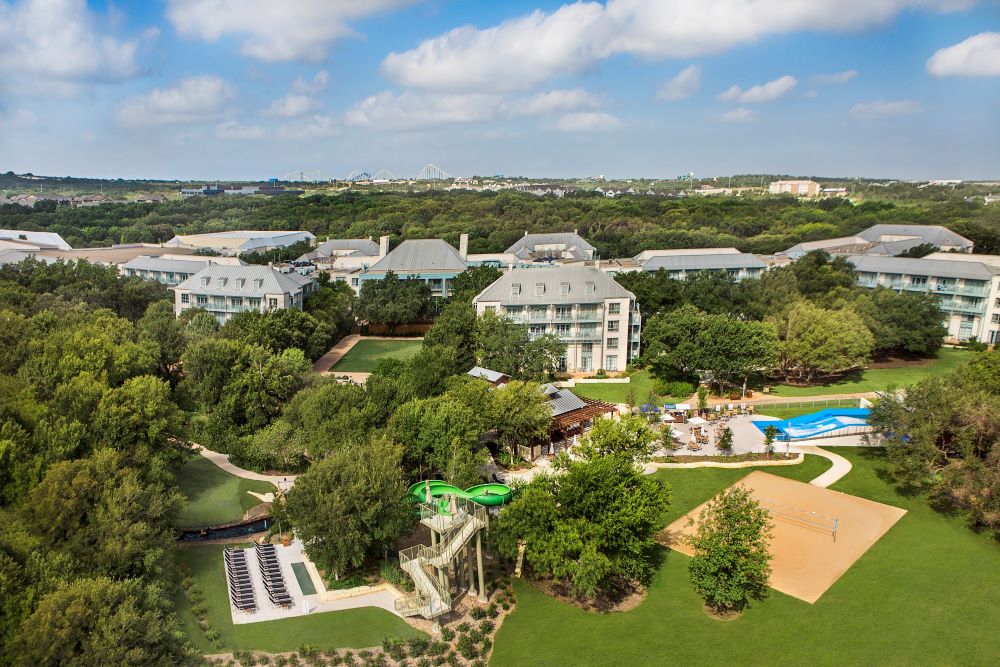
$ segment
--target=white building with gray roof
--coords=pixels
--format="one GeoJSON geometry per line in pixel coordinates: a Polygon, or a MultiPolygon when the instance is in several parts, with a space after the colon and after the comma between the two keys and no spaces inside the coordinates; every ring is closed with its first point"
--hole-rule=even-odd
{"type": "Polygon", "coordinates": [[[0,229],[0,240],[4,240],[16,242],[20,242],[34,246],[39,250],[51,249],[56,250],[72,250],[71,246],[57,233],[11,229],[0,229]]]}
{"type": "Polygon", "coordinates": [[[602,368],[610,372],[623,371],[628,363],[639,354],[641,318],[635,296],[598,268],[588,267],[514,268],[478,294],[473,303],[479,316],[490,311],[527,325],[530,335],[555,334],[567,345],[566,352],[560,364],[560,370],[572,373],[588,373],[602,368]]]}
{"type": "Polygon", "coordinates": [[[899,291],[925,292],[935,295],[944,314],[943,324],[946,328],[948,341],[958,342],[974,339],[993,345],[1000,337],[1000,256],[968,255],[960,253],[936,253],[931,257],[919,259],[862,255],[846,257],[857,270],[857,281],[860,286],[873,288],[881,286],[899,291]]]}
{"type": "Polygon", "coordinates": [[[317,286],[314,280],[294,273],[284,274],[269,266],[255,265],[229,266],[213,264],[204,268],[183,282],[172,288],[175,294],[175,314],[179,316],[187,308],[200,308],[212,313],[220,323],[224,323],[234,314],[247,311],[265,312],[270,310],[291,308],[302,309],[306,297],[317,286]]]}
{"type": "Polygon", "coordinates": [[[212,264],[243,265],[243,262],[235,258],[207,257],[192,255],[177,257],[144,255],[132,259],[119,266],[122,276],[137,277],[156,281],[169,286],[178,285],[212,264]]]}
{"type": "Polygon", "coordinates": [[[215,251],[222,255],[236,256],[245,252],[261,252],[289,246],[304,241],[314,242],[315,237],[312,233],[304,231],[239,230],[241,231],[216,232],[201,234],[178,235],[163,244],[167,246],[215,251]]]}
{"type": "Polygon", "coordinates": [[[737,282],[747,278],[758,278],[768,268],[766,263],[754,255],[745,253],[716,252],[720,249],[711,249],[706,253],[699,253],[695,248],[685,254],[653,255],[641,263],[642,270],[649,272],[663,270],[673,279],[684,280],[699,272],[724,272],[737,282]]]}
{"type": "Polygon", "coordinates": [[[814,250],[825,250],[832,254],[873,255],[890,257],[897,256],[917,246],[930,245],[945,251],[972,253],[974,245],[972,241],[940,225],[876,224],[852,236],[802,242],[791,247],[779,254],[795,260],[814,250]]]}
{"type": "Polygon", "coordinates": [[[447,242],[439,239],[418,239],[406,240],[369,267],[362,270],[358,275],[358,290],[367,281],[382,280],[390,271],[401,279],[419,280],[424,282],[430,287],[432,295],[436,297],[449,297],[452,293],[452,285],[454,278],[468,268],[467,257],[468,236],[464,233],[461,237],[461,249],[457,250],[447,242]]]}
{"type": "Polygon", "coordinates": [[[555,262],[569,260],[581,261],[594,260],[597,249],[575,232],[546,233],[530,234],[525,232],[524,236],[508,248],[505,252],[513,255],[522,260],[529,260],[535,262],[555,262]]]}

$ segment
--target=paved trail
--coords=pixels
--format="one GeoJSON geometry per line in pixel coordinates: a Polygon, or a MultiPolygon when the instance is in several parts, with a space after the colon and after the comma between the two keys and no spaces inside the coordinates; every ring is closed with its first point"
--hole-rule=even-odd
{"type": "Polygon", "coordinates": [[[297,476],[295,475],[267,475],[243,469],[231,463],[229,459],[229,455],[210,450],[196,443],[191,444],[199,454],[212,462],[221,469],[228,473],[238,477],[252,480],[269,482],[280,489],[284,482],[289,487],[293,484],[297,476]]]}
{"type": "Polygon", "coordinates": [[[826,488],[838,481],[849,473],[852,468],[852,464],[846,458],[817,446],[803,445],[793,445],[790,450],[820,456],[831,461],[833,465],[824,473],[810,481],[810,484],[820,487],[826,488]]]}

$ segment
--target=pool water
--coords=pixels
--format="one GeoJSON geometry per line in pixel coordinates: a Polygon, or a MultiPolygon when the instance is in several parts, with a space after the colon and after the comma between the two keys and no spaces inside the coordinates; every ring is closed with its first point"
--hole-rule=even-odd
{"type": "Polygon", "coordinates": [[[833,434],[837,431],[848,428],[857,427],[867,427],[870,410],[866,408],[831,408],[785,420],[753,420],[754,426],[763,433],[771,425],[780,432],[776,439],[781,441],[813,438],[833,434]]]}

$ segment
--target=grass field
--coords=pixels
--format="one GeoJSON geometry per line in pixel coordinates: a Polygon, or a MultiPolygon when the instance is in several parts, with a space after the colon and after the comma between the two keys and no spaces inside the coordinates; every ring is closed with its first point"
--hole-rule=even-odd
{"type": "MultiPolygon", "coordinates": [[[[232,623],[222,555],[223,545],[184,547],[178,550],[180,562],[187,568],[202,593],[209,627],[219,633],[223,651],[256,650],[275,652],[295,651],[303,644],[323,649],[377,646],[386,637],[410,638],[421,634],[396,616],[380,608],[366,608],[239,625],[232,623]]],[[[197,624],[196,618],[183,594],[179,592],[174,601],[184,632],[197,650],[205,654],[221,652],[219,648],[211,644],[197,624]]]]}
{"type": "Polygon", "coordinates": [[[859,406],[859,399],[845,399],[841,400],[832,400],[812,405],[807,402],[799,406],[793,406],[783,405],[779,406],[757,405],[755,407],[757,414],[775,417],[779,419],[788,419],[805,414],[812,413],[829,408],[842,407],[853,407],[855,408],[859,406]]]}
{"type": "Polygon", "coordinates": [[[833,394],[870,392],[883,390],[891,385],[902,387],[913,384],[927,377],[944,374],[970,359],[972,354],[966,350],[943,348],[938,353],[935,359],[926,364],[892,368],[882,368],[868,369],[848,376],[840,381],[819,386],[799,387],[784,385],[772,386],[770,394],[785,397],[819,396],[833,394]]]}
{"type": "MultiPolygon", "coordinates": [[[[614,404],[619,403],[627,403],[630,387],[634,394],[635,404],[640,405],[648,401],[650,392],[653,388],[654,382],[648,371],[639,371],[632,374],[630,383],[599,384],[579,384],[571,390],[579,396],[603,401],[614,404]]],[[[667,397],[657,396],[656,399],[659,404],[670,401],[667,397]]]]}
{"type": "MultiPolygon", "coordinates": [[[[1000,665],[1000,643],[995,636],[1000,617],[996,591],[1000,590],[1000,545],[990,537],[972,532],[961,519],[932,511],[924,498],[901,494],[879,474],[885,463],[880,450],[837,448],[837,452],[850,460],[855,468],[832,488],[907,509],[908,513],[813,605],[773,591],[767,600],[755,604],[736,620],[722,623],[706,615],[689,582],[686,557],[669,551],[642,605],[628,612],[596,615],[553,600],[521,581],[514,583],[519,605],[499,631],[491,664],[497,667],[558,664],[589,665],[745,664],[820,665],[1000,665]]],[[[657,474],[674,485],[674,503],[669,515],[678,517],[749,471],[745,470],[664,470],[657,474]]],[[[772,469],[768,472],[802,479],[806,465],[772,469]]]]}
{"type": "Polygon", "coordinates": [[[330,371],[335,372],[371,372],[379,360],[390,358],[408,359],[416,355],[422,345],[422,340],[388,340],[362,339],[349,350],[334,366],[330,371]]]}
{"type": "Polygon", "coordinates": [[[193,456],[181,469],[178,474],[178,486],[189,501],[177,517],[176,525],[181,528],[197,528],[240,520],[246,511],[261,502],[256,498],[246,492],[266,493],[275,491],[274,486],[267,482],[248,480],[233,476],[223,471],[210,461],[200,456],[193,456]]]}

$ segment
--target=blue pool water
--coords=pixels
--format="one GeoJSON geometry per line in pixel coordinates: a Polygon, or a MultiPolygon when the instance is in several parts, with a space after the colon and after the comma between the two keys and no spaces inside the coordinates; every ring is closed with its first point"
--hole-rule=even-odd
{"type": "Polygon", "coordinates": [[[780,431],[777,439],[782,441],[812,438],[826,435],[845,428],[867,426],[867,419],[871,411],[866,408],[831,408],[785,420],[769,420],[753,421],[754,426],[764,433],[769,425],[780,431]]]}

